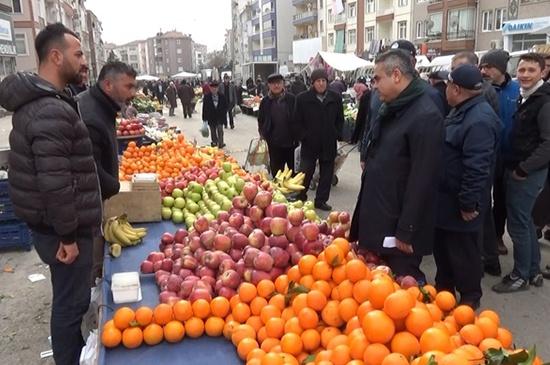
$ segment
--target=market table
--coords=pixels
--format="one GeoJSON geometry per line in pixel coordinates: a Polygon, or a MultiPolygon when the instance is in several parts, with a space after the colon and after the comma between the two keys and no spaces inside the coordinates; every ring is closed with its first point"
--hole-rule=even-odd
{"type": "MultiPolygon", "coordinates": [[[[223,337],[212,338],[206,336],[196,339],[185,337],[181,343],[171,344],[164,341],[158,345],[154,346],[143,345],[136,349],[127,349],[122,346],[112,349],[106,349],[100,344],[98,365],[143,365],[179,363],[188,364],[214,365],[229,364],[242,364],[232,343],[223,337]]],[[[102,305],[100,311],[100,328],[108,319],[112,318],[114,310],[124,305],[136,309],[144,305],[152,308],[158,304],[159,291],[153,274],[140,275],[141,288],[143,298],[140,302],[115,305],[110,288],[112,274],[120,272],[139,271],[140,264],[151,251],[158,250],[158,243],[163,232],[175,232],[177,228],[172,222],[164,221],[159,223],[141,224],[135,224],[136,227],[148,227],[148,233],[143,243],[137,246],[123,249],[122,255],[118,258],[111,258],[107,249],[104,259],[104,279],[102,285],[102,305]]]]}

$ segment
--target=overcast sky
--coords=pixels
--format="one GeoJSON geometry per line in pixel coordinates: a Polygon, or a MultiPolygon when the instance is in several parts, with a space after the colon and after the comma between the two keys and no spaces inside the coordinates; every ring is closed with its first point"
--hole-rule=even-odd
{"type": "Polygon", "coordinates": [[[140,39],[144,39],[154,36],[161,28],[163,32],[175,29],[186,34],[191,34],[195,42],[207,45],[209,51],[223,49],[225,30],[231,28],[231,12],[229,0],[152,0],[148,1],[126,0],[86,0],[86,7],[94,12],[102,23],[103,31],[102,38],[104,42],[110,42],[121,44],[140,39]]]}

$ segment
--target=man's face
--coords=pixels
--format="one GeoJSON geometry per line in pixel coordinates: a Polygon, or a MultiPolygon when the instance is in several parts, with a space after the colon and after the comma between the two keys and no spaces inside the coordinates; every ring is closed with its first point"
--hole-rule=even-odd
{"type": "Polygon", "coordinates": [[[446,93],[446,98],[449,105],[453,107],[460,103],[457,100],[457,99],[460,93],[460,89],[457,85],[450,81],[447,82],[446,93]]]}
{"type": "Polygon", "coordinates": [[[469,64],[468,59],[464,57],[465,58],[462,58],[454,59],[451,64],[451,71],[453,71],[460,66],[464,65],[469,64]]]}
{"type": "Polygon", "coordinates": [[[481,73],[484,79],[494,82],[496,82],[501,78],[502,78],[503,74],[502,72],[492,65],[488,64],[482,64],[480,68],[481,73]]]}
{"type": "Polygon", "coordinates": [[[60,75],[67,84],[82,84],[82,75],[81,73],[84,68],[87,68],[85,56],[81,48],[81,44],[77,37],[67,34],[64,35],[64,46],[52,50],[54,62],[59,68],[60,75]]]}
{"type": "Polygon", "coordinates": [[[217,94],[218,90],[218,86],[210,86],[210,90],[213,94],[217,94]]]}
{"type": "Polygon", "coordinates": [[[230,80],[228,79],[230,78],[225,77],[223,81],[225,84],[228,84],[230,80]]]}
{"type": "Polygon", "coordinates": [[[375,65],[373,78],[374,84],[374,88],[379,91],[380,100],[387,103],[397,98],[400,93],[400,90],[398,86],[400,80],[402,76],[398,70],[393,70],[388,76],[386,73],[385,66],[382,62],[375,65]]]}
{"type": "Polygon", "coordinates": [[[538,81],[542,79],[542,70],[539,63],[525,60],[521,60],[518,64],[517,73],[517,77],[521,87],[524,89],[529,89],[533,87],[538,81]]]}
{"type": "Polygon", "coordinates": [[[543,72],[543,78],[544,80],[548,80],[550,77],[550,58],[546,58],[548,59],[545,59],[545,68],[543,72]]]}
{"type": "Polygon", "coordinates": [[[137,86],[137,82],[134,77],[124,74],[118,74],[111,78],[105,79],[104,84],[104,92],[112,98],[116,102],[120,104],[124,104],[130,101],[135,97],[137,86]]]}
{"type": "Polygon", "coordinates": [[[272,94],[277,95],[278,95],[282,92],[284,88],[284,84],[283,80],[278,79],[268,83],[269,90],[272,94]]]}
{"type": "Polygon", "coordinates": [[[327,80],[323,78],[319,78],[313,82],[313,86],[315,90],[318,94],[324,94],[327,88],[327,80]]]}

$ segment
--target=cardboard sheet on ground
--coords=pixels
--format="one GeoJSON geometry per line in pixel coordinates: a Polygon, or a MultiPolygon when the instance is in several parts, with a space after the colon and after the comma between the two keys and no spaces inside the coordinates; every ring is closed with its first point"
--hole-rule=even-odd
{"type": "MultiPolygon", "coordinates": [[[[197,339],[185,337],[181,343],[171,344],[164,342],[155,346],[149,346],[145,344],[136,349],[127,349],[122,346],[112,349],[106,349],[100,345],[99,360],[98,365],[123,365],[180,364],[221,365],[242,364],[232,343],[223,337],[213,338],[205,336],[197,339]]],[[[158,304],[159,290],[155,283],[154,274],[140,275],[140,279],[143,298],[141,302],[127,304],[115,305],[110,288],[112,274],[118,272],[139,271],[140,264],[151,251],[158,250],[158,243],[163,232],[175,232],[177,228],[173,223],[164,221],[159,223],[143,224],[136,224],[137,227],[148,227],[148,233],[143,243],[137,246],[123,249],[122,255],[118,258],[112,258],[106,253],[104,260],[104,279],[102,288],[103,304],[108,305],[101,307],[101,325],[113,316],[113,309],[126,305],[136,309],[143,305],[153,307],[158,304]]]]}

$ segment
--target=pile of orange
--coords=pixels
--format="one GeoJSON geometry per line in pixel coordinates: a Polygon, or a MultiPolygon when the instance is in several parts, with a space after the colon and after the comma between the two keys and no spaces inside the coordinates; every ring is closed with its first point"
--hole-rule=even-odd
{"type": "Polygon", "coordinates": [[[234,163],[234,172],[240,175],[246,174],[236,163],[233,157],[225,155],[224,151],[217,148],[209,147],[199,147],[187,141],[183,134],[178,134],[175,139],[168,139],[155,144],[138,147],[135,141],[129,142],[127,147],[123,153],[119,169],[119,180],[124,181],[130,181],[134,173],[155,173],[161,178],[178,177],[185,170],[191,167],[200,166],[214,160],[215,166],[220,166],[223,162],[228,161],[234,163]]]}
{"type": "MultiPolygon", "coordinates": [[[[304,255],[298,263],[274,281],[263,280],[256,285],[242,282],[237,295],[228,300],[218,296],[209,303],[202,299],[192,303],[182,300],[171,307],[162,303],[153,310],[142,307],[135,312],[128,308],[118,309],[112,320],[106,323],[102,332],[102,342],[107,347],[117,346],[121,343],[128,348],[138,347],[143,342],[152,345],[164,340],[175,343],[186,336],[197,337],[205,333],[210,336],[224,336],[236,346],[239,357],[251,365],[315,364],[386,365],[426,365],[435,362],[440,365],[472,365],[485,363],[484,354],[488,349],[511,349],[513,345],[512,333],[503,327],[498,314],[490,310],[483,311],[477,315],[469,306],[457,305],[454,295],[444,291],[438,293],[432,285],[403,289],[394,281],[384,266],[370,270],[363,261],[355,257],[346,239],[337,238],[318,256],[304,255]]],[[[537,358],[535,364],[543,363],[537,358]]]]}

